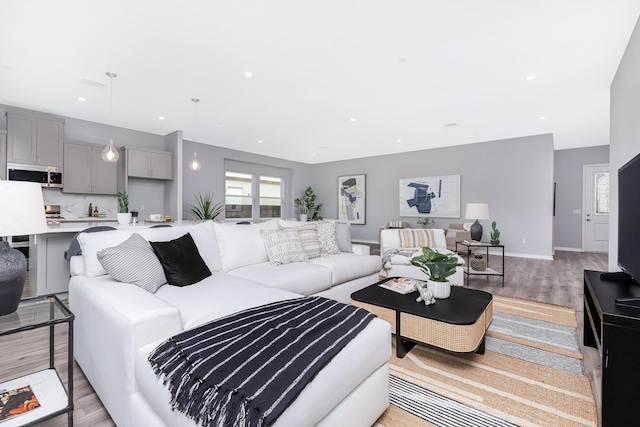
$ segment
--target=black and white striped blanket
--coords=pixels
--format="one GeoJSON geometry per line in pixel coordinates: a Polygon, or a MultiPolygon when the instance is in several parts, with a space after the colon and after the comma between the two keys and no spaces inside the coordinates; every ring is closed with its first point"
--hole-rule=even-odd
{"type": "Polygon", "coordinates": [[[369,323],[375,316],[362,309],[320,297],[305,297],[268,304],[243,311],[178,334],[159,345],[148,358],[157,376],[168,384],[172,397],[172,409],[179,410],[199,424],[205,426],[268,426],[274,423],[277,419],[321,369],[369,323]]]}

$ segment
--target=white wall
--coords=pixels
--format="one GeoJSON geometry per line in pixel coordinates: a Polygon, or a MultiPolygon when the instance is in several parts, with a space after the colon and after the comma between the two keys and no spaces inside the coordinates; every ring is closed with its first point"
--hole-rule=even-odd
{"type": "Polygon", "coordinates": [[[640,122],[639,118],[640,106],[640,20],[638,20],[611,86],[610,153],[611,187],[610,206],[611,210],[610,221],[609,270],[617,270],[618,216],[618,183],[617,170],[640,152],[640,122]]]}

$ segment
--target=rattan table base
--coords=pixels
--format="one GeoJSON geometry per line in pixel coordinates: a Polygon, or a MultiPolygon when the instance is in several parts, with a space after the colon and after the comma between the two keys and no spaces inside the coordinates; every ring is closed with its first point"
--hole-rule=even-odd
{"type": "MultiPolygon", "coordinates": [[[[456,324],[439,317],[431,315],[430,308],[421,304],[420,314],[414,314],[418,310],[413,309],[414,313],[409,312],[399,303],[396,307],[389,299],[403,298],[415,300],[418,293],[400,296],[388,294],[389,298],[384,298],[386,307],[370,302],[359,301],[354,298],[369,300],[369,298],[360,298],[355,292],[350,303],[367,310],[390,323],[392,331],[395,330],[397,357],[402,358],[417,342],[453,352],[464,353],[476,352],[480,354],[484,354],[485,333],[492,320],[492,298],[488,297],[486,301],[471,309],[474,321],[463,324],[456,324]]],[[[465,305],[464,294],[469,291],[465,288],[458,291],[456,304],[465,305]]],[[[381,296],[385,292],[393,292],[379,287],[375,292],[381,296]]]]}

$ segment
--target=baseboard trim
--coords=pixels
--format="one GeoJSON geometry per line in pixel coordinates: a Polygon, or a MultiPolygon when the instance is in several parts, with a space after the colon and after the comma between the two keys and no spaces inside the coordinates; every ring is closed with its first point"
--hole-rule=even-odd
{"type": "Polygon", "coordinates": [[[585,251],[581,248],[577,248],[561,247],[556,247],[555,246],[554,251],[560,251],[579,252],[583,252],[585,251]]]}
{"type": "Polygon", "coordinates": [[[553,256],[546,255],[532,254],[515,253],[505,252],[505,256],[513,257],[526,258],[539,259],[544,260],[548,260],[553,261],[553,256]]]}

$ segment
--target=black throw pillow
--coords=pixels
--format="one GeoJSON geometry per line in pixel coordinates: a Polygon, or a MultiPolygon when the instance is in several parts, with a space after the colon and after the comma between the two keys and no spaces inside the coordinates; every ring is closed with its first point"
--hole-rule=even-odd
{"type": "Polygon", "coordinates": [[[150,242],[151,245],[164,270],[166,278],[169,284],[182,287],[196,283],[211,275],[211,272],[201,257],[194,241],[189,232],[181,237],[167,242],[150,242]]]}

